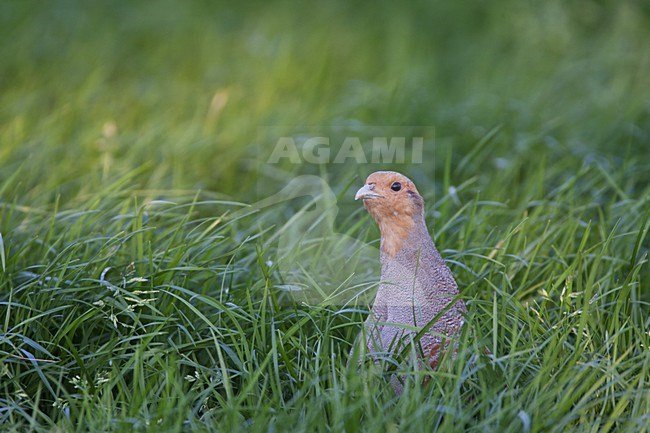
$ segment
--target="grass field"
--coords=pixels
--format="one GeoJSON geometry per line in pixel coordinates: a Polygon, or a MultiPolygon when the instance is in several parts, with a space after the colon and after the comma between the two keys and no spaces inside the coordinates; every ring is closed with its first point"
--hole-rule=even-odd
{"type": "Polygon", "coordinates": [[[0,431],[12,432],[106,431],[110,432],[323,431],[370,432],[641,432],[650,430],[650,235],[650,9],[643,1],[519,2],[415,2],[401,7],[392,2],[267,3],[19,1],[0,2],[0,431]],[[412,177],[426,201],[428,227],[455,275],[469,310],[457,357],[432,370],[418,371],[390,363],[347,368],[348,357],[368,312],[367,299],[295,301],[290,289],[296,278],[310,291],[367,289],[379,278],[375,266],[352,261],[339,250],[307,249],[285,256],[287,248],[354,242],[376,252],[379,231],[353,195],[370,171],[389,168],[412,177]],[[270,164],[267,156],[281,137],[327,136],[334,152],[344,137],[415,136],[427,133],[421,161],[355,164],[353,160],[270,164]],[[307,175],[323,178],[324,191],[309,198],[274,194],[307,175]],[[384,373],[394,367],[411,372],[404,396],[396,398],[384,373]],[[294,275],[286,270],[297,263],[309,265],[294,275]],[[487,347],[494,356],[478,356],[487,347]]]}

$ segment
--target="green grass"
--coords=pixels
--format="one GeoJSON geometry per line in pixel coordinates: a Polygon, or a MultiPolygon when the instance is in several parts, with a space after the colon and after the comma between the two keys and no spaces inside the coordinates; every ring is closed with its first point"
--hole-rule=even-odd
{"type": "Polygon", "coordinates": [[[410,8],[387,2],[304,4],[213,4],[209,2],[2,2],[0,12],[0,431],[81,431],[371,431],[638,432],[650,430],[650,273],[647,263],[650,246],[650,10],[641,2],[523,3],[503,0],[479,4],[413,2],[410,8]],[[457,279],[470,311],[457,356],[434,371],[408,371],[406,394],[397,399],[384,373],[395,365],[347,367],[348,357],[367,314],[366,301],[292,303],[286,289],[291,277],[282,266],[283,248],[303,247],[301,280],[310,290],[361,290],[378,279],[376,268],[347,263],[367,272],[347,281],[342,245],[355,239],[376,247],[378,229],[352,195],[369,172],[392,167],[413,178],[426,200],[428,225],[457,279]],[[307,124],[316,133],[369,138],[378,127],[387,134],[417,133],[419,126],[435,127],[435,142],[426,143],[423,164],[266,164],[264,156],[280,136],[304,133],[307,124]],[[265,200],[303,173],[321,175],[335,195],[304,199],[265,200]],[[333,201],[339,214],[318,208],[333,201]]]}

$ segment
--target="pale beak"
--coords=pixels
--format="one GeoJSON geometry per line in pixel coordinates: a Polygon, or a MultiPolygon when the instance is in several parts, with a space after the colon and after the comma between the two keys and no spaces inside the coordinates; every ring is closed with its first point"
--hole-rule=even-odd
{"type": "Polygon", "coordinates": [[[381,195],[376,193],[373,191],[374,187],[374,184],[370,185],[371,184],[367,184],[358,190],[355,196],[355,200],[362,199],[371,199],[381,197],[381,195]]]}

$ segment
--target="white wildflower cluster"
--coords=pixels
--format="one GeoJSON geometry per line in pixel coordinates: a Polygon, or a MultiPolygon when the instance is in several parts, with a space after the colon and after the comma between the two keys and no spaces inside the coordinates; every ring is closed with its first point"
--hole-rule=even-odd
{"type": "Polygon", "coordinates": [[[115,304],[105,300],[98,300],[92,304],[102,309],[111,304],[110,311],[105,314],[116,330],[120,327],[133,328],[133,326],[120,320],[120,315],[133,312],[138,308],[145,307],[154,303],[158,299],[154,296],[160,291],[156,290],[129,290],[131,285],[145,283],[150,281],[146,278],[132,275],[136,272],[135,263],[131,263],[122,274],[122,284],[116,285],[107,280],[107,276],[112,267],[107,267],[101,272],[99,282],[104,286],[108,287],[114,294],[115,299],[121,301],[120,304],[126,304],[126,306],[116,311],[115,304]]]}

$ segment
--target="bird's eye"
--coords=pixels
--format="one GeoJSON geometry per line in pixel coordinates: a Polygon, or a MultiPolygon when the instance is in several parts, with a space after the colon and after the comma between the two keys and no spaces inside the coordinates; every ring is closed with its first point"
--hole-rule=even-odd
{"type": "Polygon", "coordinates": [[[400,182],[393,182],[390,188],[394,191],[396,192],[401,190],[401,186],[402,187],[400,182]]]}

